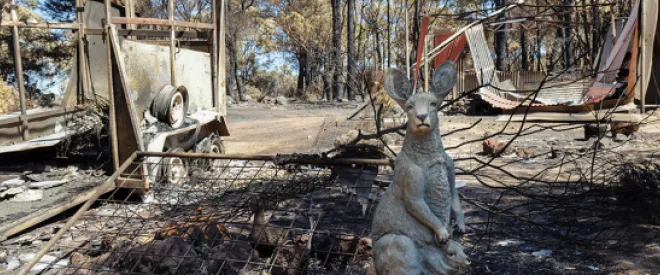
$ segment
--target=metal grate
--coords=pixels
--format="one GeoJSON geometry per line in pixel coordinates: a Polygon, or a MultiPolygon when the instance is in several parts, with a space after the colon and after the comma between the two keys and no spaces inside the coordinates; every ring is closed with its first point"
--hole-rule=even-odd
{"type": "Polygon", "coordinates": [[[130,176],[143,164],[148,165],[150,173],[160,173],[181,163],[170,158],[180,158],[187,166],[189,172],[148,175],[158,180],[148,189],[115,189],[96,201],[96,207],[88,211],[72,225],[41,260],[41,264],[50,264],[45,274],[300,274],[331,274],[335,273],[366,274],[370,266],[371,256],[371,217],[377,199],[391,180],[392,170],[384,165],[349,164],[356,161],[347,159],[330,165],[316,159],[305,160],[279,157],[272,160],[196,158],[184,153],[167,153],[164,158],[142,158],[122,167],[139,167],[120,172],[121,176],[130,176]],[[261,209],[267,222],[262,227],[250,216],[261,209]],[[172,181],[167,175],[180,177],[172,181]]]}

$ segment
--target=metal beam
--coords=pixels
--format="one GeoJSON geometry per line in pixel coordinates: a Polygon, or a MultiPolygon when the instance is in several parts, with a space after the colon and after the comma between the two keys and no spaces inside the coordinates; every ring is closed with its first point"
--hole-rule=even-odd
{"type": "Polygon", "coordinates": [[[175,36],[174,13],[174,0],[168,0],[168,21],[167,23],[170,27],[170,70],[171,84],[176,86],[175,66],[176,58],[175,54],[176,52],[176,44],[175,46],[176,40],[175,36]]]}
{"type": "Polygon", "coordinates": [[[216,159],[254,160],[270,161],[274,161],[278,159],[284,159],[283,163],[315,164],[347,164],[385,165],[389,165],[392,163],[387,159],[369,159],[347,158],[336,159],[322,158],[296,158],[294,157],[290,158],[274,155],[244,154],[225,154],[203,153],[191,153],[183,152],[179,153],[165,152],[138,152],[138,157],[162,157],[160,158],[168,157],[191,158],[216,159]]]}
{"type": "MultiPolygon", "coordinates": [[[[80,105],[81,106],[75,106],[64,108],[59,108],[52,110],[44,111],[40,112],[36,112],[24,115],[25,120],[35,120],[47,117],[62,115],[83,111],[85,107],[80,105]]],[[[21,120],[20,116],[11,116],[11,117],[0,119],[0,126],[16,123],[20,122],[21,120]]]]}
{"type": "Polygon", "coordinates": [[[116,119],[114,93],[112,67],[112,44],[110,41],[110,18],[112,18],[110,0],[104,0],[105,19],[103,25],[105,38],[107,59],[108,85],[109,111],[109,125],[113,163],[113,167],[117,172],[120,164],[119,160],[116,119]]]}
{"type": "Polygon", "coordinates": [[[16,10],[16,1],[12,0],[11,5],[11,14],[12,20],[14,24],[13,29],[13,42],[14,58],[15,72],[19,89],[21,115],[19,118],[21,122],[21,129],[24,142],[30,139],[28,122],[27,113],[27,109],[25,91],[23,72],[20,43],[19,30],[17,25],[18,21],[16,10]]]}
{"type": "Polygon", "coordinates": [[[14,22],[2,21],[0,23],[0,27],[8,27],[31,28],[37,28],[60,29],[80,29],[78,23],[67,23],[53,22],[37,23],[31,24],[23,22],[14,22]]]}
{"type": "MultiPolygon", "coordinates": [[[[170,37],[170,30],[160,30],[138,29],[134,30],[122,29],[117,29],[118,35],[123,36],[135,36],[158,37],[170,37]]],[[[198,31],[183,30],[179,31],[175,31],[176,38],[203,39],[208,39],[209,37],[206,31],[198,31]]],[[[92,28],[85,28],[85,35],[104,35],[104,29],[92,28]]]]}
{"type": "Polygon", "coordinates": [[[79,26],[79,30],[77,34],[78,38],[78,74],[80,85],[78,104],[84,104],[86,100],[86,92],[90,90],[88,84],[87,64],[86,61],[87,60],[85,52],[84,37],[85,31],[84,18],[83,5],[82,0],[76,0],[77,19],[79,26]]]}
{"type": "Polygon", "coordinates": [[[112,17],[112,24],[128,24],[151,25],[157,25],[172,26],[184,28],[205,29],[214,29],[214,24],[200,23],[194,22],[178,21],[174,20],[172,14],[172,20],[167,19],[145,18],[134,18],[116,17],[112,17]]]}

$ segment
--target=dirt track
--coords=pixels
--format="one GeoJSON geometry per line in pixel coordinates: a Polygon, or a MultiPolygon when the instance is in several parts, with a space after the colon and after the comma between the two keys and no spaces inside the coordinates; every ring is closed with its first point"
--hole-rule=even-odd
{"type": "Polygon", "coordinates": [[[248,107],[236,107],[228,108],[228,114],[227,118],[231,136],[224,138],[225,146],[228,153],[274,154],[279,153],[310,153],[313,149],[315,139],[326,117],[345,117],[352,113],[351,109],[327,107],[329,108],[301,109],[297,110],[291,107],[250,106],[248,107]]]}

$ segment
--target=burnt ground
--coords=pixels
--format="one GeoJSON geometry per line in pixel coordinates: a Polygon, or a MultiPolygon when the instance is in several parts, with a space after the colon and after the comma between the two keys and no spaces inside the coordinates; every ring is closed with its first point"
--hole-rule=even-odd
{"type": "MultiPolygon", "coordinates": [[[[585,139],[582,124],[541,123],[515,123],[497,122],[493,116],[469,116],[453,115],[441,117],[442,133],[458,132],[443,136],[443,144],[461,169],[476,169],[481,163],[489,161],[520,177],[538,176],[543,170],[543,176],[570,179],[571,173],[566,174],[562,171],[581,170],[588,168],[593,150],[585,150],[597,143],[602,149],[595,158],[596,170],[615,169],[602,164],[617,161],[639,161],[658,151],[660,147],[660,115],[653,113],[645,117],[645,122],[635,136],[627,137],[619,134],[615,139],[609,132],[601,139],[585,139]],[[499,140],[505,142],[515,138],[505,153],[494,159],[482,154],[482,139],[492,134],[499,140]],[[533,157],[519,157],[516,152],[523,149],[532,152],[533,157]],[[569,156],[579,160],[564,163],[569,156]],[[525,134],[520,137],[515,134],[522,129],[525,134]],[[557,158],[552,157],[552,151],[556,152],[557,158]]],[[[510,230],[496,230],[482,225],[482,223],[497,221],[503,217],[492,217],[490,221],[486,211],[464,202],[467,220],[473,229],[466,235],[465,244],[472,263],[466,274],[654,274],[660,272],[660,227],[652,224],[634,224],[624,230],[615,228],[608,234],[631,235],[627,239],[639,239],[639,245],[624,244],[619,240],[574,241],[569,238],[543,237],[547,232],[541,232],[532,237],[518,235],[510,230]],[[544,250],[553,251],[549,257],[536,253],[544,250]]],[[[230,109],[229,118],[234,114],[258,119],[238,122],[245,131],[234,130],[236,135],[226,140],[227,147],[231,148],[234,140],[241,140],[241,148],[253,152],[268,151],[276,139],[285,139],[279,127],[294,127],[321,120],[316,116],[311,116],[305,111],[284,110],[274,113],[256,108],[230,109]],[[262,126],[281,119],[294,125],[272,125],[269,129],[262,126]],[[263,135],[251,135],[254,130],[263,135]],[[244,135],[252,138],[243,139],[244,135]]],[[[520,198],[500,196],[500,192],[484,187],[482,183],[500,187],[504,184],[518,184],[521,180],[484,168],[480,174],[499,176],[499,181],[481,177],[482,184],[474,176],[459,175],[457,180],[466,182],[466,188],[462,191],[465,197],[477,201],[493,203],[498,200],[511,200],[510,206],[514,205],[520,198]]],[[[303,125],[295,134],[302,138],[280,141],[288,147],[299,152],[314,152],[314,143],[303,137],[315,134],[315,130],[303,125]]],[[[326,120],[344,118],[353,111],[340,109],[325,109],[326,120]]],[[[508,220],[500,227],[517,227],[524,228],[525,224],[508,220]]],[[[326,123],[319,129],[320,137],[333,126],[326,123]]],[[[592,230],[586,217],[585,231],[592,230]]],[[[585,208],[599,206],[586,204],[585,208]]],[[[394,151],[399,150],[398,146],[393,145],[394,151]]]]}
{"type": "MultiPolygon", "coordinates": [[[[463,241],[472,264],[463,274],[660,274],[660,226],[638,220],[633,223],[620,216],[603,216],[575,215],[576,225],[570,231],[579,233],[565,234],[566,227],[544,225],[553,225],[550,221],[569,215],[576,208],[564,207],[561,202],[553,202],[553,206],[560,206],[557,211],[535,212],[538,224],[531,226],[529,221],[520,221],[519,217],[508,217],[504,214],[492,216],[482,208],[495,204],[500,210],[509,207],[519,208],[516,213],[523,216],[537,210],[533,206],[521,207],[521,201],[530,201],[529,197],[504,194],[499,190],[483,186],[499,187],[522,184],[523,180],[497,170],[487,168],[480,171],[481,177],[459,174],[457,180],[467,183],[460,193],[467,199],[463,204],[469,229],[463,241]],[[609,221],[616,225],[603,228],[602,220],[609,221]],[[597,231],[609,238],[593,238],[597,231]]],[[[609,133],[599,141],[594,139],[584,140],[581,125],[541,123],[543,124],[495,122],[495,117],[484,117],[452,115],[441,117],[441,132],[450,134],[443,137],[444,145],[461,170],[472,170],[487,161],[518,177],[534,176],[544,171],[540,178],[569,179],[589,168],[589,148],[598,143],[603,152],[597,160],[596,170],[613,171],[611,166],[604,165],[626,160],[635,161],[646,158],[660,147],[660,116],[650,115],[635,137],[621,137],[614,139],[609,133]],[[505,153],[494,159],[482,154],[482,139],[491,134],[505,142],[515,138],[505,153]],[[531,157],[516,155],[519,148],[533,153],[531,157]],[[514,134],[523,128],[527,134],[520,136],[514,134]],[[563,162],[572,157],[573,161],[563,162]]],[[[337,133],[332,128],[345,127],[337,123],[354,111],[350,107],[332,106],[267,106],[254,105],[229,107],[227,119],[232,136],[225,138],[226,152],[265,154],[301,152],[318,152],[321,140],[332,140],[337,133]]],[[[40,208],[102,182],[103,176],[99,177],[89,168],[77,170],[78,178],[61,187],[46,190],[43,203],[19,205],[0,201],[0,218],[3,223],[40,208]]],[[[13,257],[36,250],[66,220],[62,219],[10,240],[0,250],[0,268],[6,268],[13,257]]],[[[61,177],[61,171],[67,171],[66,167],[42,168],[42,174],[50,179],[61,177]]],[[[26,173],[14,171],[2,173],[2,180],[26,173]]],[[[599,208],[599,204],[584,203],[582,209],[599,208]]],[[[397,137],[393,137],[393,150],[398,151],[397,137]]]]}
{"type": "Polygon", "coordinates": [[[103,182],[107,177],[105,171],[102,167],[103,163],[96,163],[92,164],[80,162],[73,162],[65,160],[45,159],[38,162],[31,162],[16,164],[0,164],[0,182],[13,179],[20,179],[26,181],[25,186],[31,183],[49,181],[67,181],[60,185],[51,188],[33,189],[31,190],[43,190],[43,197],[37,200],[20,202],[8,197],[0,201],[0,225],[4,225],[33,213],[46,210],[57,204],[67,201],[76,195],[90,190],[103,182]]]}

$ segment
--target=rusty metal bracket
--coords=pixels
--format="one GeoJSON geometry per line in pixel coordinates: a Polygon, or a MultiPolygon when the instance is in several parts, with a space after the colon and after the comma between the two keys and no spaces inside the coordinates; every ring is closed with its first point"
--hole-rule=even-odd
{"type": "Polygon", "coordinates": [[[29,121],[27,114],[21,114],[18,118],[21,124],[21,130],[24,142],[30,140],[29,121]]]}

